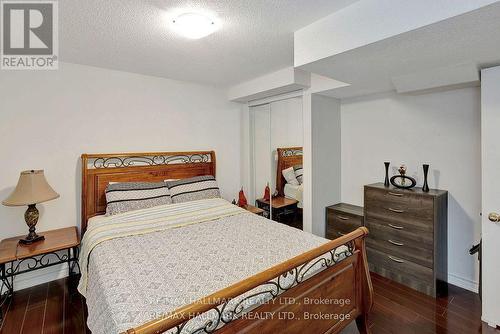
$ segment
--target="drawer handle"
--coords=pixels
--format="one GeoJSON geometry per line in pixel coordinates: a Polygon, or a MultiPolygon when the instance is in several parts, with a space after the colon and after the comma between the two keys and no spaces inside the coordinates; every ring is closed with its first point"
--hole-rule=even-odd
{"type": "Polygon", "coordinates": [[[349,220],[349,218],[348,217],[340,216],[336,216],[341,220],[349,220]]]}
{"type": "Polygon", "coordinates": [[[388,210],[392,212],[399,213],[403,213],[406,211],[399,209],[394,209],[389,207],[388,210]]]}
{"type": "Polygon", "coordinates": [[[404,227],[395,225],[389,223],[388,226],[394,229],[400,230],[404,229],[404,227]]]}
{"type": "Polygon", "coordinates": [[[388,258],[397,263],[404,263],[404,261],[403,260],[389,255],[388,258]]]}
{"type": "Polygon", "coordinates": [[[404,246],[404,243],[399,243],[401,242],[394,241],[390,239],[388,239],[388,242],[394,245],[399,246],[404,246]]]}
{"type": "Polygon", "coordinates": [[[400,193],[388,192],[389,195],[398,197],[402,197],[404,195],[400,193]]]}

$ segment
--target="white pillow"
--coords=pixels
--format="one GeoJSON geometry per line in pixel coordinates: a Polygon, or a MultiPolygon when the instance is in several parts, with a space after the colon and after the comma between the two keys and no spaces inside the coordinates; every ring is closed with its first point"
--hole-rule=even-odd
{"type": "Polygon", "coordinates": [[[288,183],[292,185],[298,185],[300,184],[296,177],[293,166],[288,168],[281,171],[284,177],[287,182],[288,183]]]}

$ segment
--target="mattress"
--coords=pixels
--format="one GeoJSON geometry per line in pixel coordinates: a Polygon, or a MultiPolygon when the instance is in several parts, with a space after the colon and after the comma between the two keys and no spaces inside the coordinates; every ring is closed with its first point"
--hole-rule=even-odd
{"type": "Polygon", "coordinates": [[[303,196],[303,184],[299,185],[294,185],[287,183],[286,183],[284,187],[284,193],[285,197],[299,201],[297,205],[299,208],[303,208],[303,204],[302,200],[303,196]]]}
{"type": "MultiPolygon", "coordinates": [[[[180,307],[191,303],[200,298],[206,296],[325,243],[326,239],[280,224],[269,223],[269,220],[243,210],[237,214],[194,224],[189,224],[166,230],[115,238],[102,242],[95,246],[88,257],[86,300],[88,308],[88,327],[94,334],[107,333],[118,333],[164,315],[180,307]]],[[[264,293],[271,288],[261,286],[231,301],[237,303],[244,300],[242,308],[250,309],[272,297],[270,293],[264,293]]],[[[181,333],[194,333],[207,324],[207,319],[219,313],[212,310],[192,319],[182,329],[181,333]]],[[[307,270],[309,276],[324,269],[318,261],[307,270]]],[[[89,227],[106,219],[102,217],[95,217],[89,220],[89,227]]],[[[341,257],[349,254],[340,252],[333,255],[341,257]]]]}

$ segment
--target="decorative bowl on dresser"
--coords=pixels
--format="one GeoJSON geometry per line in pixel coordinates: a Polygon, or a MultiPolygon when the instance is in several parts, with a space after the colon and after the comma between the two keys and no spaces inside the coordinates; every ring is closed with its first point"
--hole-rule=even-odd
{"type": "Polygon", "coordinates": [[[394,187],[385,187],[383,182],[364,186],[364,223],[370,233],[367,240],[367,254],[370,270],[414,289],[435,297],[439,291],[438,282],[447,280],[447,215],[448,195],[447,191],[431,189],[426,193],[417,187],[410,190],[398,189],[394,187]]]}
{"type": "Polygon", "coordinates": [[[334,239],[344,235],[353,231],[357,228],[363,226],[363,207],[353,205],[344,203],[340,203],[326,207],[326,238],[330,239],[334,239]]]}

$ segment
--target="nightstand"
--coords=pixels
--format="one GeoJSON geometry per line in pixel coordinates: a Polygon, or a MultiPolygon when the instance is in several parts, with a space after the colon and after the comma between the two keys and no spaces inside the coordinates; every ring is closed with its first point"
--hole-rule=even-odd
{"type": "Polygon", "coordinates": [[[68,263],[68,271],[71,276],[75,266],[78,266],[78,248],[80,241],[76,227],[69,227],[40,233],[46,239],[29,245],[19,244],[19,240],[26,236],[21,236],[5,239],[0,242],[0,278],[1,282],[0,293],[0,309],[6,301],[12,296],[14,288],[14,276],[63,263],[68,263]]]}
{"type": "Polygon", "coordinates": [[[271,199],[271,201],[264,200],[263,198],[255,200],[257,207],[264,210],[264,216],[268,218],[270,217],[270,210],[272,213],[272,220],[282,223],[286,223],[287,218],[293,219],[297,213],[297,207],[298,201],[296,200],[287,198],[282,196],[278,196],[271,199]]]}
{"type": "Polygon", "coordinates": [[[363,207],[344,203],[340,203],[326,207],[326,238],[330,239],[334,239],[344,235],[353,231],[359,227],[364,226],[364,218],[363,207]]]}
{"type": "Polygon", "coordinates": [[[252,213],[262,216],[264,216],[264,212],[266,212],[262,209],[251,205],[247,205],[243,207],[242,208],[252,213]]]}

